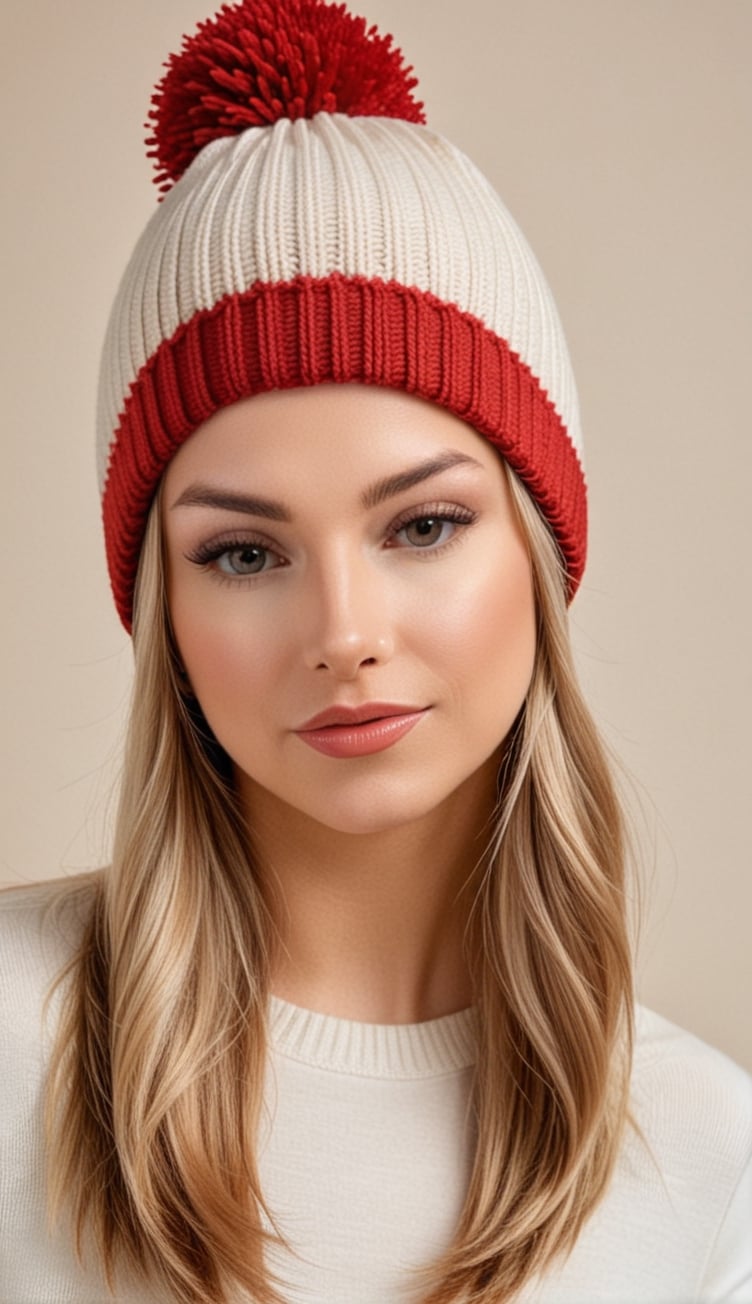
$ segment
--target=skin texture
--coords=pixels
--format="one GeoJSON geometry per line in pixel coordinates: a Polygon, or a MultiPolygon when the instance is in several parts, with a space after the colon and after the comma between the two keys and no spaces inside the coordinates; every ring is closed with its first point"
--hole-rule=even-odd
{"type": "Polygon", "coordinates": [[[497,452],[464,422],[435,406],[401,392],[356,386],[322,386],[256,396],[216,412],[179,450],[165,474],[163,521],[171,618],[181,660],[210,726],[233,762],[265,890],[282,939],[272,979],[276,993],[309,1009],[374,1022],[411,1022],[446,1014],[473,1001],[462,945],[474,870],[486,844],[501,751],[530,683],[535,649],[535,609],[529,557],[497,452]],[[320,754],[302,741],[295,730],[328,706],[375,701],[428,708],[415,727],[393,746],[373,755],[342,759],[320,754]],[[362,495],[374,484],[451,451],[474,460],[450,467],[381,501],[363,506],[362,495]],[[217,491],[283,501],[290,522],[197,501],[217,491]],[[435,520],[454,511],[464,522],[435,520]]]}

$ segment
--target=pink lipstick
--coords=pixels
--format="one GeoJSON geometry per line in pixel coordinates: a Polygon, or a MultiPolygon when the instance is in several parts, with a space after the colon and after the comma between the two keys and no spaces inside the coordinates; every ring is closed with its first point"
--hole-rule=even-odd
{"type": "Polygon", "coordinates": [[[382,751],[393,745],[408,733],[426,713],[428,708],[417,709],[411,706],[383,703],[369,703],[359,707],[335,706],[313,717],[295,732],[307,744],[323,754],[337,758],[359,757],[382,751]]]}

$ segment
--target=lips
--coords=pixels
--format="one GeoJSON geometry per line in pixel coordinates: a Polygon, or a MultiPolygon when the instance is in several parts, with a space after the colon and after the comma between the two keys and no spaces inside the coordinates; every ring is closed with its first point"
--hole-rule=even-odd
{"type": "Polygon", "coordinates": [[[418,724],[431,708],[419,708],[395,703],[368,703],[358,707],[334,706],[313,717],[296,732],[301,741],[313,749],[331,758],[352,759],[368,756],[384,751],[397,743],[418,724]]]}
{"type": "Polygon", "coordinates": [[[395,716],[404,716],[411,715],[424,709],[413,705],[378,702],[371,702],[355,707],[344,705],[335,705],[310,718],[295,731],[299,733],[332,727],[361,725],[370,722],[395,716]]]}

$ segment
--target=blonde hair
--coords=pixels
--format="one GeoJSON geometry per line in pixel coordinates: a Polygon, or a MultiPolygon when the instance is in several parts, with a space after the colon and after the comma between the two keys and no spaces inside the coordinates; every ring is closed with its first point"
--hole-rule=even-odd
{"type": "MultiPolygon", "coordinates": [[[[51,1211],[70,1209],[79,1256],[91,1240],[111,1288],[121,1268],[161,1286],[179,1304],[227,1304],[240,1286],[259,1304],[275,1304],[281,1293],[264,1262],[274,1223],[261,1189],[254,1153],[267,1047],[266,998],[274,937],[270,917],[253,871],[253,848],[233,792],[231,777],[198,709],[184,691],[169,629],[158,500],[152,509],[141,556],[135,604],[135,683],[112,865],[96,878],[90,918],[80,949],[60,977],[68,983],[51,1066],[47,1102],[51,1211]]],[[[470,945],[480,1017],[475,1093],[477,1141],[470,1183],[455,1239],[440,1261],[421,1274],[426,1304],[508,1300],[535,1274],[569,1249],[607,1186],[625,1125],[632,1036],[631,964],[624,894],[624,843],[621,813],[601,744],[576,681],[567,631],[566,580],[550,530],[511,471],[510,490],[529,544],[537,600],[538,636],[532,683],[505,755],[498,807],[470,923],[470,945]]]]}

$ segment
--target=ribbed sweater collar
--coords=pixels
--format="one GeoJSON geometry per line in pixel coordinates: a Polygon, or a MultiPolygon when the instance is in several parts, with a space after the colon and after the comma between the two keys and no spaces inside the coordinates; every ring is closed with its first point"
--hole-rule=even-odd
{"type": "Polygon", "coordinates": [[[387,1025],[357,1022],[303,1009],[271,995],[269,1009],[270,1041],[275,1052],[313,1067],[349,1075],[393,1079],[420,1079],[460,1071],[474,1064],[476,1056],[476,1013],[472,1008],[425,1022],[413,1024],[387,1025]]]}

